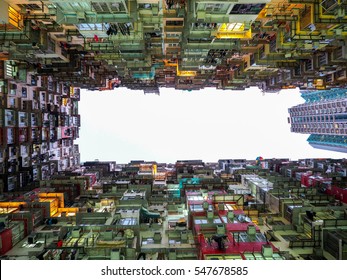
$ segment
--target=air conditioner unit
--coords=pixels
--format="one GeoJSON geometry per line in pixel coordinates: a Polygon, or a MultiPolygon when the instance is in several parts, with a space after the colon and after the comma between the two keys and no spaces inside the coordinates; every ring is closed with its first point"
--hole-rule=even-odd
{"type": "Polygon", "coordinates": [[[262,247],[262,255],[265,257],[272,257],[273,253],[273,249],[271,245],[265,244],[263,244],[262,247]]]}
{"type": "Polygon", "coordinates": [[[273,14],[273,8],[268,8],[266,11],[265,16],[267,17],[271,17],[273,14]]]}
{"type": "Polygon", "coordinates": [[[300,12],[300,9],[292,9],[291,13],[292,11],[292,16],[299,16],[300,12]]]}
{"type": "Polygon", "coordinates": [[[86,18],[87,22],[91,23],[95,23],[97,21],[97,17],[96,14],[92,13],[94,14],[88,13],[86,16],[86,18]]]}
{"type": "Polygon", "coordinates": [[[343,7],[339,7],[334,11],[334,15],[336,19],[341,19],[345,17],[346,15],[345,9],[343,7]]]}
{"type": "Polygon", "coordinates": [[[74,15],[68,14],[70,15],[64,15],[64,19],[66,23],[76,23],[77,17],[78,16],[74,15]]]}
{"type": "Polygon", "coordinates": [[[159,10],[158,6],[153,6],[152,9],[152,14],[154,15],[158,15],[159,10]]]}
{"type": "Polygon", "coordinates": [[[198,11],[197,14],[197,20],[204,20],[206,16],[206,12],[204,11],[198,11]]]}
{"type": "Polygon", "coordinates": [[[53,16],[56,15],[57,10],[55,9],[57,8],[50,8],[48,9],[49,15],[53,16]]]}
{"type": "Polygon", "coordinates": [[[78,21],[86,20],[85,19],[85,13],[83,12],[77,12],[77,17],[78,21]]]}
{"type": "Polygon", "coordinates": [[[212,220],[214,216],[214,212],[212,211],[207,211],[207,219],[211,220],[211,218],[212,220]]]}
{"type": "Polygon", "coordinates": [[[339,36],[342,35],[342,29],[338,28],[339,29],[334,29],[335,35],[339,36]]]}
{"type": "Polygon", "coordinates": [[[110,253],[110,259],[113,260],[119,260],[121,259],[120,250],[118,249],[112,249],[110,253]]]}
{"type": "Polygon", "coordinates": [[[247,234],[250,235],[256,235],[256,227],[253,225],[248,225],[247,228],[247,234]]]}
{"type": "Polygon", "coordinates": [[[224,233],[225,235],[226,229],[225,231],[225,227],[222,223],[221,225],[217,225],[217,234],[223,235],[224,233]]]}

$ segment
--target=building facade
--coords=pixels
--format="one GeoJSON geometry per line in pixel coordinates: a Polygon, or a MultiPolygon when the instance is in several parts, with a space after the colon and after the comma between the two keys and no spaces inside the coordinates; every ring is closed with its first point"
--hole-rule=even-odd
{"type": "Polygon", "coordinates": [[[120,86],[142,90],[146,93],[159,93],[160,88],[170,87],[182,90],[197,90],[207,87],[231,90],[256,86],[265,91],[277,91],[284,88],[325,89],[346,84],[346,34],[346,3],[342,0],[327,1],[313,0],[306,1],[290,0],[246,0],[241,3],[237,1],[161,0],[68,1],[56,0],[44,1],[12,0],[1,0],[0,29],[0,56],[2,60],[15,60],[21,62],[18,68],[24,68],[26,63],[34,64],[41,75],[53,75],[53,78],[63,80],[75,86],[97,90],[113,89],[120,86]]]}
{"type": "Polygon", "coordinates": [[[291,132],[304,133],[311,134],[308,139],[309,144],[315,148],[341,152],[347,152],[347,146],[347,90],[343,88],[334,88],[336,89],[317,91],[302,91],[302,97],[305,99],[305,103],[291,108],[289,110],[291,125],[291,132]]]}
{"type": "Polygon", "coordinates": [[[178,90],[198,90],[208,87],[226,90],[243,89],[254,86],[268,92],[298,87],[302,90],[306,103],[290,109],[293,132],[310,133],[309,141],[313,146],[346,151],[347,16],[345,0],[225,0],[83,0],[77,1],[55,0],[0,0],[0,236],[1,242],[0,258],[21,259],[79,259],[83,260],[190,259],[347,259],[346,161],[342,160],[308,160],[290,163],[288,159],[223,160],[208,165],[201,160],[179,160],[175,164],[135,161],[123,165],[94,161],[81,167],[78,147],[74,141],[78,138],[81,121],[78,109],[81,88],[92,90],[112,90],[119,87],[142,90],[146,93],[160,94],[160,88],[174,88],[178,90]]]}

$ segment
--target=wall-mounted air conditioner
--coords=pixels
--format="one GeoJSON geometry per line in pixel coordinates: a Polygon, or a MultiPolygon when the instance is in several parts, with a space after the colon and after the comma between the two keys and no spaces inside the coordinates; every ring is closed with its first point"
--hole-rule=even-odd
{"type": "Polygon", "coordinates": [[[200,20],[204,20],[206,17],[206,12],[204,11],[198,11],[197,14],[197,20],[199,21],[200,20]]]}
{"type": "Polygon", "coordinates": [[[48,8],[49,15],[54,16],[56,15],[57,9],[55,8],[48,8]]]}
{"type": "Polygon", "coordinates": [[[339,7],[334,11],[334,15],[336,19],[341,19],[345,17],[346,16],[346,12],[344,8],[343,7],[339,7]]]}
{"type": "Polygon", "coordinates": [[[85,19],[85,12],[77,12],[77,20],[80,21],[84,21],[85,19]]]}

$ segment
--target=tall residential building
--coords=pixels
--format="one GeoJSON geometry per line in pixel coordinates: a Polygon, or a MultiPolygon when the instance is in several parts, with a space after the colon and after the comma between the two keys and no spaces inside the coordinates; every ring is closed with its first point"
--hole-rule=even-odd
{"type": "Polygon", "coordinates": [[[307,140],[311,146],[315,148],[340,152],[347,152],[347,89],[343,88],[334,88],[336,89],[317,91],[302,91],[302,96],[305,100],[305,103],[293,107],[289,109],[291,124],[291,131],[298,133],[306,133],[311,134],[307,140]]]}
{"type": "MultiPolygon", "coordinates": [[[[198,90],[209,87],[227,90],[242,89],[253,86],[261,88],[264,92],[299,87],[304,90],[326,90],[337,87],[347,87],[347,30],[346,1],[278,0],[208,0],[92,0],[69,1],[63,0],[0,0],[0,183],[6,191],[19,191],[35,187],[38,181],[48,179],[56,173],[72,169],[79,165],[79,150],[73,141],[79,137],[80,117],[78,110],[80,88],[91,90],[111,90],[118,86],[142,90],[146,93],[160,94],[160,88],[174,88],[180,90],[198,90]]],[[[340,133],[336,135],[328,133],[323,140],[314,133],[311,140],[312,145],[320,145],[331,136],[336,150],[336,141],[344,143],[340,133]]],[[[340,123],[334,124],[330,129],[341,131],[340,123]]]]}
{"type": "Polygon", "coordinates": [[[256,86],[267,92],[296,87],[307,90],[328,89],[338,86],[345,86],[347,81],[346,1],[340,0],[325,1],[311,0],[212,0],[208,1],[194,0],[82,0],[78,1],[54,0],[41,1],[35,0],[0,0],[0,60],[14,60],[20,62],[18,69],[26,68],[27,64],[34,65],[38,74],[69,83],[75,87],[87,88],[91,90],[104,90],[122,87],[142,90],[146,93],[159,93],[159,88],[173,88],[181,90],[197,90],[209,87],[227,90],[240,89],[256,86]]]}

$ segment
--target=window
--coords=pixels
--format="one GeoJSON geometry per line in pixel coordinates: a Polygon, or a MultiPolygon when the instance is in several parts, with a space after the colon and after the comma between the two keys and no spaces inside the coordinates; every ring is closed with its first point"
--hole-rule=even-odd
{"type": "Polygon", "coordinates": [[[205,11],[208,13],[225,13],[223,14],[227,13],[229,6],[229,4],[222,4],[206,3],[208,4],[203,3],[199,3],[197,6],[197,11],[205,11]]]}
{"type": "Polygon", "coordinates": [[[140,8],[138,9],[151,9],[152,7],[152,5],[151,4],[143,3],[141,5],[140,3],[138,7],[140,8]]]}
{"type": "Polygon", "coordinates": [[[310,60],[306,60],[305,65],[305,69],[306,71],[311,70],[312,70],[312,61],[310,60]]]}
{"type": "Polygon", "coordinates": [[[39,11],[42,10],[42,6],[40,6],[36,4],[18,4],[16,5],[23,9],[31,10],[35,10],[39,11]]]}
{"type": "Polygon", "coordinates": [[[219,30],[220,31],[227,31],[225,32],[232,31],[243,31],[244,29],[244,24],[242,23],[231,23],[227,24],[222,24],[222,25],[219,30]]]}
{"type": "Polygon", "coordinates": [[[168,38],[179,38],[180,37],[180,33],[167,33],[166,36],[168,38]]]}
{"type": "Polygon", "coordinates": [[[21,17],[20,13],[16,11],[16,10],[9,6],[8,9],[9,23],[15,27],[19,28],[20,23],[21,21],[21,17]]]}
{"type": "Polygon", "coordinates": [[[320,5],[321,5],[323,12],[324,15],[331,14],[333,14],[334,8],[338,5],[337,0],[323,0],[320,5]]]}
{"type": "Polygon", "coordinates": [[[265,3],[262,3],[258,4],[235,4],[230,12],[230,14],[259,14],[260,11],[265,7],[265,3]]]}
{"type": "Polygon", "coordinates": [[[182,20],[178,20],[176,21],[166,21],[166,26],[183,26],[183,20],[181,21],[182,20]]]}
{"type": "MultiPolygon", "coordinates": [[[[103,13],[120,13],[126,12],[126,10],[122,2],[111,3],[105,2],[93,2],[91,3],[93,10],[95,10],[98,14],[103,13]]],[[[141,5],[145,5],[147,4],[143,4],[141,5]]]]}

